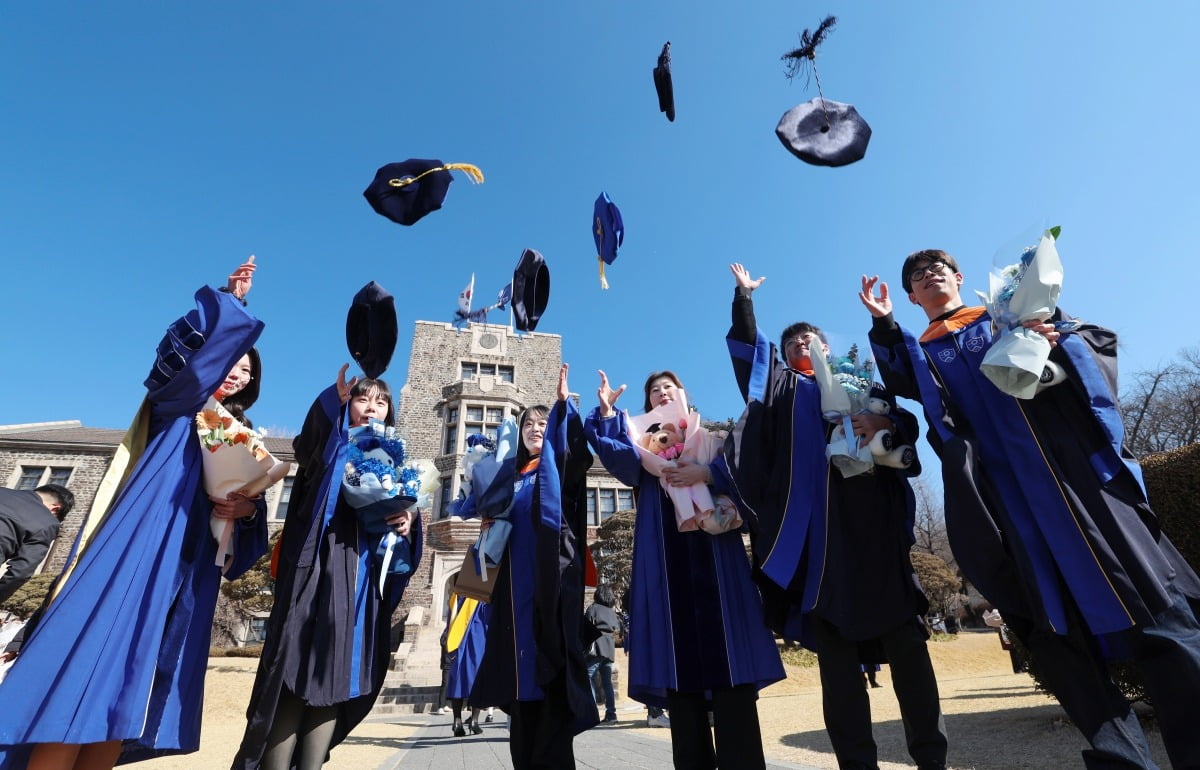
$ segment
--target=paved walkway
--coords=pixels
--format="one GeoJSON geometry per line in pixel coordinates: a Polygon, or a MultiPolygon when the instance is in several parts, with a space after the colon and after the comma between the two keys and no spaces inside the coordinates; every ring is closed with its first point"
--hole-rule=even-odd
{"type": "MultiPolygon", "coordinates": [[[[506,715],[497,710],[494,723],[483,724],[484,733],[458,738],[452,736],[450,715],[424,715],[406,716],[406,720],[427,719],[426,723],[405,741],[404,746],[376,770],[483,770],[495,768],[511,770],[506,715]]],[[[613,725],[598,726],[576,737],[574,747],[577,768],[592,770],[623,770],[630,768],[661,770],[672,766],[668,729],[657,730],[652,737],[632,730],[636,722],[622,714],[623,721],[613,725]]],[[[811,767],[776,761],[767,763],[768,770],[816,770],[811,767]]]]}

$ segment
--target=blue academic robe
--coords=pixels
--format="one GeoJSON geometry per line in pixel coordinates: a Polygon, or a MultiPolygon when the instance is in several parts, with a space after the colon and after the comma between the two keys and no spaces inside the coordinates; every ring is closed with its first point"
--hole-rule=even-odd
{"type": "MultiPolygon", "coordinates": [[[[1067,380],[1023,401],[1002,393],[980,372],[980,364],[992,343],[991,320],[985,312],[969,322],[950,323],[922,342],[888,318],[878,319],[870,335],[882,377],[894,393],[922,401],[931,430],[930,440],[943,459],[948,534],[956,555],[968,578],[1005,612],[1022,616],[1042,627],[1064,634],[1076,610],[1093,636],[1111,635],[1147,623],[1170,604],[1166,588],[1175,580],[1188,597],[1200,596],[1200,581],[1161,532],[1142,485],[1139,466],[1124,445],[1116,391],[1116,335],[1092,324],[1062,336],[1050,357],[1067,371],[1067,380]]],[[[971,311],[959,309],[964,322],[971,311]]]]}
{"type": "Polygon", "coordinates": [[[419,516],[411,529],[412,572],[388,575],[381,595],[375,554],[380,538],[364,531],[354,510],[340,494],[349,447],[348,409],[340,403],[335,385],[319,394],[293,444],[300,470],[294,483],[283,531],[275,596],[260,663],[247,712],[248,724],[233,768],[258,768],[284,687],[312,706],[338,706],[337,722],[330,747],[338,745],[371,710],[383,684],[391,654],[390,640],[391,618],[420,559],[422,540],[419,516]]]}
{"type": "MultiPolygon", "coordinates": [[[[448,679],[446,697],[456,699],[468,699],[485,650],[487,632],[491,611],[491,604],[482,602],[475,605],[463,636],[455,648],[446,650],[451,658],[448,679]]],[[[460,607],[463,601],[460,596],[458,602],[460,607]]]]}
{"type": "MultiPolygon", "coordinates": [[[[471,707],[497,706],[512,714],[518,702],[565,703],[566,714],[546,715],[537,730],[564,729],[576,734],[598,723],[599,718],[586,673],[585,645],[582,638],[584,557],[586,545],[586,473],[592,462],[574,403],[558,402],[550,410],[538,467],[521,474],[512,459],[506,461],[493,484],[513,483],[512,531],[496,576],[484,656],[477,671],[469,700],[471,707]]],[[[531,743],[543,744],[541,737],[530,736],[531,743]]]]}
{"type": "Polygon", "coordinates": [[[584,422],[587,436],[605,468],[624,484],[638,487],[630,594],[630,624],[638,630],[627,639],[629,659],[628,691],[631,698],[652,706],[667,707],[667,690],[707,694],[749,683],[760,689],[785,677],[773,635],[764,622],[762,602],[753,582],[740,531],[711,535],[701,531],[678,532],[673,505],[656,477],[642,468],[639,453],[629,437],[625,413],[602,419],[597,408],[584,422]]]}
{"type": "MultiPolygon", "coordinates": [[[[0,687],[0,768],[24,767],[30,744],[48,742],[85,743],[124,740],[121,763],[198,749],[203,689],[216,598],[221,579],[209,524],[212,507],[201,481],[201,446],[195,434],[195,416],[264,328],[232,295],[205,288],[195,293],[196,309],[170,326],[146,383],[150,420],[146,447],[88,546],[80,551],[75,567],[26,640],[15,666],[0,687]]],[[[250,567],[266,551],[266,522],[262,510],[251,524],[240,522],[235,530],[235,557],[225,576],[234,578],[250,567]]]]}
{"type": "MultiPolygon", "coordinates": [[[[748,405],[728,444],[725,461],[741,504],[749,513],[753,545],[769,623],[780,636],[815,647],[804,621],[809,612],[831,623],[846,640],[867,642],[923,615],[929,606],[909,560],[915,503],[907,478],[920,473],[919,462],[903,470],[877,466],[870,472],[846,478],[828,461],[825,450],[831,426],[821,415],[820,392],[815,380],[782,364],[774,346],[756,329],[750,297],[741,294],[734,300],[734,324],[727,341],[739,388],[748,405]]],[[[913,443],[918,433],[916,417],[892,404],[893,429],[903,443],[913,443]]]]}

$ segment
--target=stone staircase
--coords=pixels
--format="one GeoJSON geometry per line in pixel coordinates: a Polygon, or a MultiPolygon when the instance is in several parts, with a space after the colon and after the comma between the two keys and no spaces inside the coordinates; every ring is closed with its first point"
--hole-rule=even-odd
{"type": "Polygon", "coordinates": [[[393,655],[391,668],[386,675],[383,687],[370,715],[374,717],[398,714],[427,713],[438,700],[442,680],[440,638],[441,628],[425,623],[425,611],[418,606],[410,610],[405,627],[404,641],[393,655]]]}

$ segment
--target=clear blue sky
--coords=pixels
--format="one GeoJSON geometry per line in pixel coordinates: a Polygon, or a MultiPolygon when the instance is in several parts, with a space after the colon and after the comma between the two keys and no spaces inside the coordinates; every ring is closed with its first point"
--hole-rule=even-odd
{"type": "MultiPolygon", "coordinates": [[[[539,330],[562,334],[573,387],[592,405],[598,366],[635,389],[652,368],[675,368],[707,417],[737,416],[741,408],[724,347],[734,259],[769,279],[756,295],[760,324],[773,335],[792,320],[811,320],[834,332],[865,335],[870,320],[855,298],[861,272],[882,273],[894,287],[902,257],[917,248],[942,247],[960,258],[968,288],[984,288],[995,249],[1034,223],[1062,224],[1063,308],[1121,333],[1123,376],[1168,361],[1180,347],[1196,343],[1195,257],[1200,206],[1195,87],[1200,6],[1183,3],[862,3],[730,2],[496,3],[444,0],[439,2],[287,3],[8,3],[0,16],[0,154],[0,252],[7,277],[0,309],[0,424],[77,418],[96,427],[124,427],[136,408],[155,342],[202,282],[217,284],[250,252],[259,256],[251,307],[263,320],[264,393],[252,413],[259,425],[298,428],[310,401],[346,360],[344,314],[353,292],[373,278],[397,295],[402,337],[389,377],[397,388],[406,376],[409,333],[416,319],[450,320],[457,295],[474,271],[481,299],[503,286],[523,247],[538,248],[551,264],[553,295],[539,330]],[[828,12],[841,20],[817,59],[826,97],[854,103],[875,131],[866,159],[843,169],[814,168],[789,156],[772,132],[782,112],[816,93],[784,78],[779,56],[828,12]],[[378,166],[410,156],[476,163],[488,177],[481,187],[457,177],[443,209],[408,229],[377,216],[360,196],[378,166]],[[593,199],[605,189],[623,211],[628,235],[605,292],[599,288],[589,222],[593,199]],[[666,40],[672,44],[678,117],[672,125],[658,112],[650,72],[666,40]]],[[[900,321],[922,327],[924,317],[900,295],[900,321]]]]}

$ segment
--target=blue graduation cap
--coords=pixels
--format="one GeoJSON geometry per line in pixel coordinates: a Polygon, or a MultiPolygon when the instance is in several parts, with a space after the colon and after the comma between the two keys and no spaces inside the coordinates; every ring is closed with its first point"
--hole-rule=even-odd
{"type": "Polygon", "coordinates": [[[601,287],[606,290],[609,288],[605,275],[605,264],[611,265],[617,257],[617,252],[623,241],[624,228],[620,211],[605,192],[601,192],[594,205],[592,228],[598,255],[601,287]]]}
{"type": "Polygon", "coordinates": [[[443,164],[441,160],[423,159],[410,159],[402,162],[388,164],[380,168],[363,195],[377,213],[401,225],[410,226],[428,214],[441,208],[453,178],[451,170],[459,170],[465,173],[473,183],[484,182],[482,171],[474,165],[462,163],[443,164]]]}
{"type": "Polygon", "coordinates": [[[548,304],[550,289],[550,274],[544,258],[537,250],[526,248],[523,253],[514,272],[512,286],[512,294],[514,325],[518,330],[530,332],[534,331],[548,304]]]}

